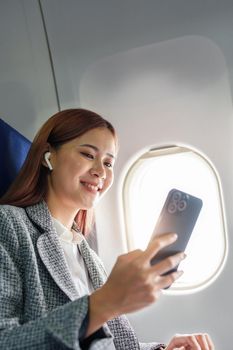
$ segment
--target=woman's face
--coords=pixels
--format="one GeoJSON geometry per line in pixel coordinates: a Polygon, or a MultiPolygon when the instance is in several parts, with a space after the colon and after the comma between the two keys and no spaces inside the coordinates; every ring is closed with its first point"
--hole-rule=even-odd
{"type": "Polygon", "coordinates": [[[66,143],[56,150],[51,151],[50,161],[53,167],[49,177],[48,188],[48,196],[52,196],[61,203],[79,209],[90,209],[98,200],[110,187],[113,181],[113,167],[116,154],[116,148],[115,139],[111,132],[105,128],[95,128],[76,138],[66,143]]]}

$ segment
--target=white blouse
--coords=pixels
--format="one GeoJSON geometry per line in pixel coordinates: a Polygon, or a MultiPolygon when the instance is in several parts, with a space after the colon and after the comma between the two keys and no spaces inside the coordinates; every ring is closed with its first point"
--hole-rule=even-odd
{"type": "Polygon", "coordinates": [[[80,253],[79,246],[82,242],[83,238],[82,234],[72,230],[71,231],[67,228],[59,221],[55,218],[52,217],[53,223],[59,237],[65,256],[71,274],[75,285],[80,297],[91,294],[94,290],[91,281],[89,277],[88,272],[81,254],[80,253]]]}

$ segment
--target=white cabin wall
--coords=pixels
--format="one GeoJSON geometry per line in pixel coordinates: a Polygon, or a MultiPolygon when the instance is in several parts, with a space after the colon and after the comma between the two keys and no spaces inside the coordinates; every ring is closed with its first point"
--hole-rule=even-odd
{"type": "Polygon", "coordinates": [[[198,1],[177,0],[173,1],[167,0],[128,0],[124,1],[104,0],[67,0],[41,0],[46,22],[59,87],[61,102],[64,108],[74,99],[79,104],[79,83],[88,66],[105,57],[139,47],[189,35],[201,35],[214,41],[224,53],[232,81],[233,70],[232,65],[233,48],[230,44],[233,33],[232,20],[233,5],[231,0],[214,1],[212,0],[198,1]]]}
{"type": "MultiPolygon", "coordinates": [[[[157,339],[166,341],[173,333],[205,330],[210,332],[215,340],[217,348],[228,350],[231,339],[231,288],[232,252],[231,254],[233,221],[231,215],[231,201],[233,197],[233,187],[232,182],[233,168],[231,164],[232,152],[232,116],[233,48],[232,44],[233,30],[232,24],[233,4],[229,1],[214,2],[210,1],[145,1],[137,0],[115,2],[107,0],[95,1],[69,1],[69,7],[66,1],[44,0],[42,2],[53,55],[61,102],[63,108],[69,107],[72,102],[104,113],[116,126],[120,135],[121,148],[116,171],[116,181],[109,193],[97,208],[97,224],[100,253],[109,271],[117,255],[125,251],[124,231],[121,222],[121,210],[119,203],[120,176],[124,171],[130,159],[142,148],[152,144],[170,141],[183,142],[199,149],[211,159],[219,172],[222,181],[228,220],[230,251],[226,266],[218,280],[207,289],[198,294],[179,297],[163,296],[156,305],[130,316],[131,321],[135,327],[141,339],[145,341],[157,339]],[[117,92],[118,104],[114,110],[114,86],[119,80],[114,72],[108,74],[113,66],[108,66],[110,56],[127,53],[131,50],[169,41],[190,36],[196,36],[202,38],[218,51],[221,63],[220,70],[216,71],[218,84],[214,93],[215,80],[208,76],[212,93],[202,101],[202,110],[193,104],[186,116],[177,113],[169,118],[169,131],[167,127],[167,118],[162,119],[162,113],[155,113],[154,120],[145,114],[143,120],[127,115],[127,99],[117,92]],[[91,78],[95,65],[100,69],[98,79],[91,78]],[[97,64],[105,60],[106,68],[97,64]],[[152,138],[152,125],[156,130],[152,138]],[[182,122],[182,128],[178,127],[178,122],[182,122]]],[[[199,73],[196,88],[202,88],[201,74],[205,75],[205,65],[199,73]]],[[[125,75],[128,80],[127,69],[125,75]]],[[[140,102],[140,96],[136,95],[140,102]]],[[[211,54],[209,60],[211,65],[211,54]]]]}
{"type": "Polygon", "coordinates": [[[51,114],[55,113],[58,109],[52,73],[39,5],[37,0],[9,0],[0,2],[0,97],[0,117],[14,127],[30,140],[34,137],[35,133],[41,125],[51,114]]]}

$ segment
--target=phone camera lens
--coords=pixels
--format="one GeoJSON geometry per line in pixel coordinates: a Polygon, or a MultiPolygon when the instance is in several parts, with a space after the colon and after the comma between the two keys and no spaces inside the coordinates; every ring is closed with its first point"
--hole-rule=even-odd
{"type": "Polygon", "coordinates": [[[168,211],[170,214],[174,214],[177,210],[177,206],[175,202],[173,202],[169,204],[168,207],[168,211]]]}
{"type": "Polygon", "coordinates": [[[182,200],[180,202],[179,200],[178,207],[179,212],[180,211],[184,211],[186,209],[187,205],[186,201],[182,200]]]}
{"type": "Polygon", "coordinates": [[[173,193],[172,198],[173,201],[178,202],[181,198],[182,194],[179,192],[177,191],[173,193]]]}

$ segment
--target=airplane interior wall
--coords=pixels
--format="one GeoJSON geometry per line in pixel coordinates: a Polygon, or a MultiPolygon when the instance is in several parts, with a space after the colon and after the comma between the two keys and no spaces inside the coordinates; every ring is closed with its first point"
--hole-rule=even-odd
{"type": "Polygon", "coordinates": [[[142,311],[128,315],[141,341],[167,341],[174,333],[185,333],[205,330],[211,334],[216,344],[216,349],[230,350],[232,321],[232,279],[233,261],[232,248],[233,220],[231,211],[233,195],[233,119],[232,98],[233,76],[233,1],[143,0],[10,0],[0,2],[0,43],[1,47],[0,64],[0,116],[31,140],[40,125],[61,106],[62,109],[77,106],[92,109],[105,115],[116,127],[120,140],[120,152],[116,167],[115,184],[96,209],[98,239],[100,254],[109,272],[118,255],[126,251],[122,214],[121,194],[123,177],[136,156],[149,147],[173,144],[186,145],[199,151],[212,161],[220,176],[225,204],[229,243],[228,259],[222,273],[212,285],[198,293],[179,296],[164,295],[156,304],[142,311]]]}

